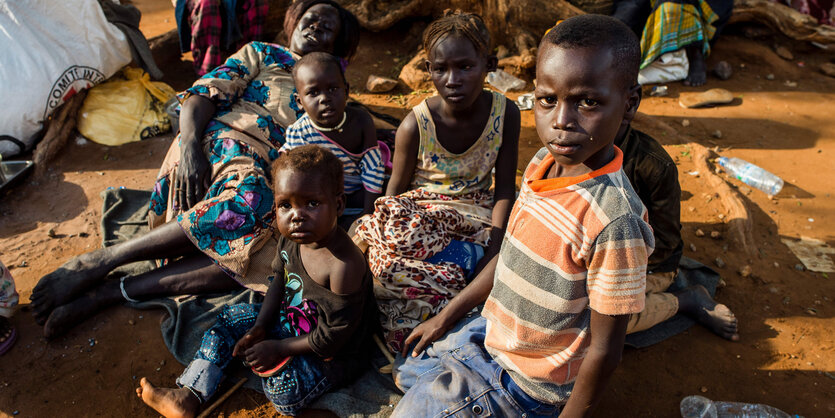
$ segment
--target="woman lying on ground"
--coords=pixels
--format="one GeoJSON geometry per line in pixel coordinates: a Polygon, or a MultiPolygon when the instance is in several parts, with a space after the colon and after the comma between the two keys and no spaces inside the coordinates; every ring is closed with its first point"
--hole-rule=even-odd
{"type": "Polygon", "coordinates": [[[269,167],[284,142],[284,131],[303,113],[292,98],[294,86],[290,72],[297,59],[311,51],[328,52],[346,60],[354,54],[359,41],[359,26],[355,17],[332,0],[303,0],[292,4],[285,15],[284,30],[289,38],[289,48],[253,41],[230,57],[224,64],[197,81],[181,95],[180,133],[171,146],[163,164],[151,198],[149,216],[152,229],[145,235],[76,257],[40,280],[31,297],[35,319],[43,325],[46,338],[57,336],[105,307],[127,300],[132,302],[169,295],[226,292],[245,286],[262,293],[266,291],[277,244],[272,226],[275,217],[269,167]],[[135,261],[169,259],[168,263],[149,272],[117,281],[103,278],[116,267],[135,261]]]}

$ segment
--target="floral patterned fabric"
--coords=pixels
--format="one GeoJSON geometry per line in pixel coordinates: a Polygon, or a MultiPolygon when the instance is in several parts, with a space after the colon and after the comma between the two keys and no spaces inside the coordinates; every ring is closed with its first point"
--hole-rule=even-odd
{"type": "Polygon", "coordinates": [[[488,245],[491,208],[493,204],[492,194],[488,192],[477,192],[462,196],[453,197],[418,189],[396,196],[388,196],[377,199],[374,213],[359,219],[356,234],[369,245],[367,253],[370,269],[380,283],[374,290],[388,347],[394,352],[400,352],[403,341],[413,328],[440,311],[467,283],[462,267],[450,262],[431,263],[426,260],[445,249],[453,239],[474,243],[484,246],[488,245]]]}
{"type": "Polygon", "coordinates": [[[163,163],[151,197],[149,215],[152,228],[175,219],[193,243],[229,275],[248,287],[264,292],[268,286],[271,260],[275,253],[273,198],[269,164],[278,156],[278,149],[283,145],[285,129],[302,113],[291,99],[294,88],[290,71],[296,59],[288,50],[280,46],[251,41],[222,65],[195,82],[193,86],[180,95],[181,101],[193,94],[211,99],[217,107],[215,118],[208,124],[201,140],[202,149],[211,166],[211,185],[202,201],[185,212],[174,206],[175,181],[180,155],[180,136],[173,142],[163,163]],[[268,251],[269,255],[255,256],[260,251],[268,251]]]}

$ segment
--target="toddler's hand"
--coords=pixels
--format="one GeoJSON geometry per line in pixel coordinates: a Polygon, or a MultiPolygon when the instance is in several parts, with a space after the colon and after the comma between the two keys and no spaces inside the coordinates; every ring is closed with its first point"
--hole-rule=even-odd
{"type": "Polygon", "coordinates": [[[284,345],[281,340],[266,340],[255,344],[245,351],[246,358],[246,362],[257,371],[263,371],[275,366],[281,360],[287,356],[284,353],[284,345]]]}
{"type": "Polygon", "coordinates": [[[246,351],[255,344],[263,341],[266,335],[266,331],[261,327],[256,326],[250,329],[236,344],[233,350],[233,357],[244,356],[246,351]]]}

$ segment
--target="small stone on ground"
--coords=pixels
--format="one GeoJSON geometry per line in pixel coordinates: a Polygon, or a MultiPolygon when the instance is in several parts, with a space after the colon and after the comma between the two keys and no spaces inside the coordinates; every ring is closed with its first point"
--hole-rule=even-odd
{"type": "Polygon", "coordinates": [[[374,93],[383,93],[388,92],[394,89],[397,85],[398,81],[393,79],[374,75],[369,75],[366,85],[367,91],[374,93]]]}
{"type": "Polygon", "coordinates": [[[779,46],[775,47],[775,53],[782,58],[786,60],[793,60],[793,55],[791,51],[787,48],[783,46],[779,46]]]}
{"type": "Polygon", "coordinates": [[[723,60],[716,64],[714,68],[714,72],[719,79],[724,80],[728,80],[732,76],[733,72],[732,66],[728,62],[723,60]]]}

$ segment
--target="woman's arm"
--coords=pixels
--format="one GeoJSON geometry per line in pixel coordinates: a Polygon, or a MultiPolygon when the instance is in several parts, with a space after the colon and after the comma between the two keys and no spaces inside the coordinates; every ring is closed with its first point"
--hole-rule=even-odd
{"type": "Polygon", "coordinates": [[[412,179],[417,162],[417,154],[420,141],[418,128],[416,119],[412,111],[406,117],[398,128],[396,133],[392,175],[385,193],[386,196],[393,196],[401,194],[407,191],[412,179]]]}
{"type": "Polygon", "coordinates": [[[180,118],[180,160],[177,172],[174,200],[176,206],[183,210],[189,209],[202,199],[204,194],[208,187],[208,178],[210,166],[206,157],[203,152],[200,140],[205,129],[215,113],[216,107],[210,99],[197,95],[190,95],[185,101],[182,106],[180,118]]]}

